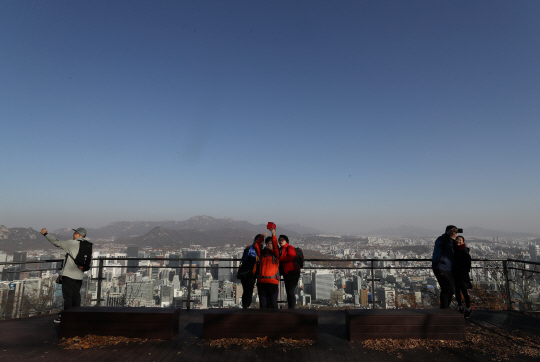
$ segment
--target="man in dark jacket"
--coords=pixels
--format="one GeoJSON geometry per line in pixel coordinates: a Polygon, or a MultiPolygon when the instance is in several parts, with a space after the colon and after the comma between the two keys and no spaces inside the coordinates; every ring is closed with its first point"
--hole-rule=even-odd
{"type": "Polygon", "coordinates": [[[254,288],[256,280],[256,270],[258,259],[257,252],[255,249],[255,243],[262,244],[267,233],[263,234],[259,234],[255,236],[253,244],[250,245],[245,248],[242,258],[241,270],[238,271],[237,276],[241,281],[243,289],[242,298],[242,305],[243,309],[249,308],[252,302],[254,288]]]}
{"type": "Polygon", "coordinates": [[[452,266],[454,257],[453,244],[458,232],[458,228],[453,225],[448,225],[444,234],[436,239],[432,259],[432,268],[440,288],[440,309],[448,309],[453,296],[455,287],[452,272],[452,266]]]}

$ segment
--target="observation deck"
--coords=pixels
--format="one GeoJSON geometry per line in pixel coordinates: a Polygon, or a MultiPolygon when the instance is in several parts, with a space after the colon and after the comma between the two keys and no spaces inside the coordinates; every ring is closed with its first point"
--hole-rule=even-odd
{"type": "Polygon", "coordinates": [[[466,329],[472,331],[473,338],[481,337],[483,345],[478,346],[474,340],[470,340],[456,344],[431,341],[426,346],[418,345],[409,349],[388,348],[388,344],[377,347],[377,341],[368,341],[372,346],[359,342],[349,342],[346,337],[344,310],[318,310],[319,323],[318,328],[319,340],[311,345],[298,347],[275,344],[269,347],[261,347],[246,349],[236,344],[228,347],[211,346],[209,341],[202,340],[204,310],[183,310],[180,315],[179,332],[173,340],[149,340],[142,342],[121,343],[117,345],[101,348],[91,348],[79,350],[64,349],[58,336],[59,326],[52,321],[57,315],[48,315],[0,321],[0,361],[7,361],[96,361],[222,361],[234,362],[239,361],[319,361],[408,361],[486,361],[501,360],[500,348],[515,351],[507,357],[512,361],[538,361],[538,355],[532,357],[530,351],[540,352],[540,319],[534,316],[518,312],[476,310],[470,320],[466,320],[466,329]],[[482,352],[479,347],[484,348],[491,344],[492,348],[482,352]],[[527,333],[532,339],[523,338],[523,333],[527,333]],[[520,353],[529,350],[529,355],[520,353]]]}

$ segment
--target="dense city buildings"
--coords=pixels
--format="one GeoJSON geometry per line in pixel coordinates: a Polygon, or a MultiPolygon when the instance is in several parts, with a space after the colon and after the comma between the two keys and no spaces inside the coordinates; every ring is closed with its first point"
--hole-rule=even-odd
{"type": "MultiPolygon", "coordinates": [[[[438,285],[431,271],[431,257],[434,238],[384,238],[380,237],[356,238],[325,235],[291,239],[291,245],[302,247],[305,254],[316,253],[316,259],[327,259],[323,262],[306,261],[295,294],[297,307],[318,308],[373,308],[408,308],[427,308],[437,306],[438,285]]],[[[244,246],[201,247],[194,245],[177,250],[158,248],[117,245],[112,242],[95,243],[93,267],[85,276],[81,290],[83,305],[122,306],[171,306],[197,308],[240,308],[242,285],[235,275],[244,246]],[[100,275],[99,264],[103,265],[100,275]]],[[[8,318],[61,310],[61,288],[55,281],[60,264],[51,260],[61,260],[65,257],[56,249],[35,251],[17,252],[12,255],[0,252],[0,262],[4,262],[0,287],[0,317],[8,318]],[[10,266],[9,262],[19,262],[10,266]]],[[[469,238],[468,242],[473,260],[473,281],[477,287],[496,292],[505,284],[501,268],[486,268],[495,266],[497,261],[486,262],[482,259],[513,259],[537,262],[539,257],[539,245],[531,239],[506,239],[486,240],[469,238]]],[[[513,268],[510,272],[514,290],[515,308],[538,307],[540,286],[537,274],[525,273],[539,267],[532,264],[522,264],[523,272],[513,268]]],[[[279,308],[286,308],[284,285],[280,283],[279,308]]],[[[254,288],[252,308],[258,308],[258,292],[254,288]]],[[[504,297],[498,303],[505,304],[504,297]]]]}

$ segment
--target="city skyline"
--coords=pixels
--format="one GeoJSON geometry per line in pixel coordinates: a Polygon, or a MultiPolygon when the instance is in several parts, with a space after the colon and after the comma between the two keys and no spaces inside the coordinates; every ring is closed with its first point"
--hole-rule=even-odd
{"type": "Polygon", "coordinates": [[[0,226],[33,228],[100,227],[116,221],[185,220],[197,214],[259,223],[298,224],[336,234],[360,235],[377,229],[406,225],[442,231],[447,224],[538,234],[540,168],[536,167],[539,145],[540,47],[540,3],[533,2],[347,2],[190,2],[165,1],[157,3],[131,1],[79,3],[53,2],[0,2],[0,41],[2,48],[0,119],[4,120],[1,139],[0,226]]]}

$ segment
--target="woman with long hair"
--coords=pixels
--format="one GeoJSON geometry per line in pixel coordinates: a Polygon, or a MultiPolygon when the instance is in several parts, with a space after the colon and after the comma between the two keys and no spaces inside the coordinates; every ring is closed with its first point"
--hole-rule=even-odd
{"type": "Polygon", "coordinates": [[[453,274],[455,285],[455,295],[458,306],[458,310],[463,313],[465,318],[469,318],[472,313],[470,306],[470,297],[467,290],[472,288],[472,285],[470,277],[471,264],[470,249],[466,246],[464,237],[460,235],[456,237],[454,244],[454,259],[452,272],[453,274]],[[462,293],[465,304],[465,309],[462,305],[462,301],[461,297],[462,293]]]}

